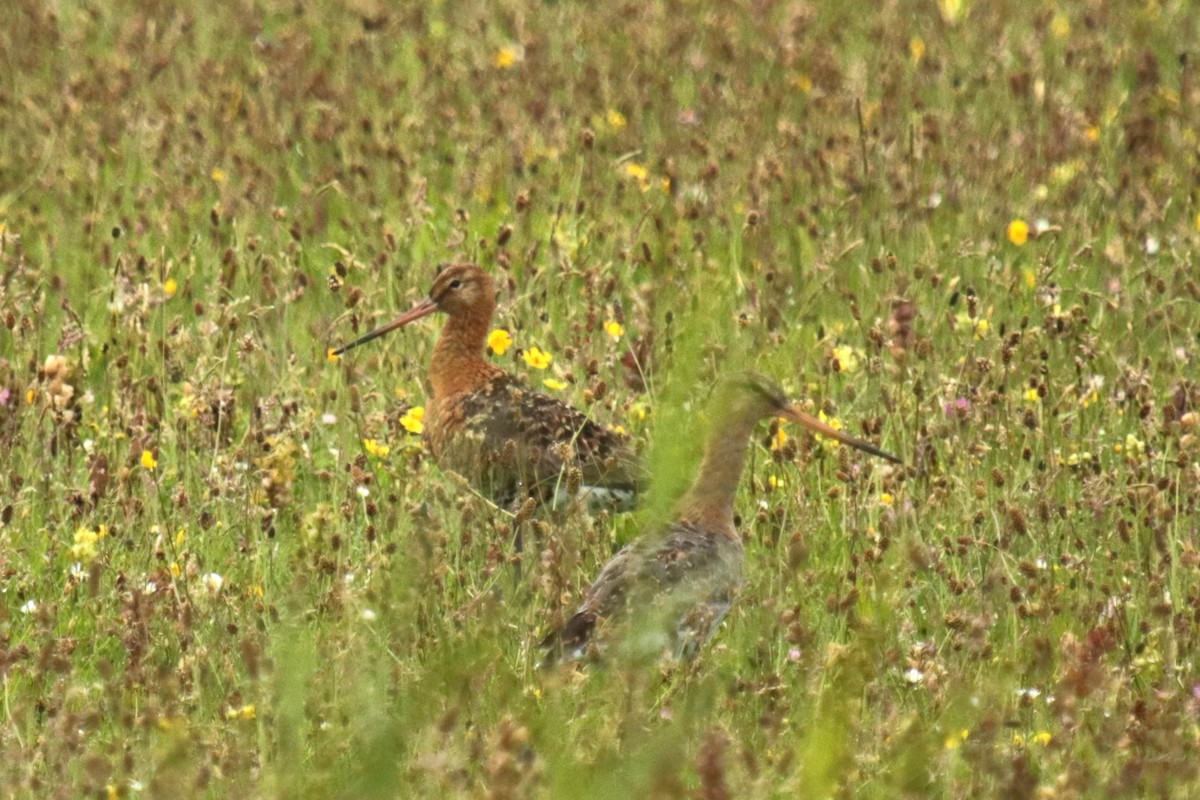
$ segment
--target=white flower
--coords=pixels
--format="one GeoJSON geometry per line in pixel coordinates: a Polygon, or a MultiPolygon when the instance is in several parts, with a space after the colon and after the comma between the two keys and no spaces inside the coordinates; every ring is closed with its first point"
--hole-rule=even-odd
{"type": "Polygon", "coordinates": [[[21,606],[19,610],[24,614],[32,614],[37,610],[38,604],[35,599],[30,599],[21,606]]]}
{"type": "Polygon", "coordinates": [[[361,613],[361,618],[367,622],[373,621],[377,618],[377,614],[374,610],[367,608],[369,609],[364,609],[361,613]]]}
{"type": "Polygon", "coordinates": [[[924,674],[919,670],[914,667],[907,670],[903,676],[906,681],[911,684],[918,684],[922,682],[924,678],[924,674]]]}
{"type": "Polygon", "coordinates": [[[210,595],[215,595],[219,594],[223,586],[223,578],[219,573],[211,572],[202,576],[201,580],[204,586],[210,595]]]}
{"type": "Polygon", "coordinates": [[[157,589],[156,583],[152,581],[148,581],[145,586],[144,590],[144,594],[150,595],[154,593],[157,589]]]}
{"type": "Polygon", "coordinates": [[[337,421],[336,415],[330,412],[325,412],[321,418],[322,423],[326,425],[334,425],[337,421]]]}
{"type": "Polygon", "coordinates": [[[1156,237],[1150,236],[1145,239],[1144,247],[1146,254],[1152,256],[1158,254],[1160,247],[1160,242],[1156,237]]]}
{"type": "Polygon", "coordinates": [[[359,485],[356,489],[357,494],[362,498],[367,498],[370,494],[370,490],[364,485],[359,485]]]}

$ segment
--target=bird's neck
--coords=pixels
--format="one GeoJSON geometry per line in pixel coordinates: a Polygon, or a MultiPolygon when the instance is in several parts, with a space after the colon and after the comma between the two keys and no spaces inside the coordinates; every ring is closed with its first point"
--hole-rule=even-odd
{"type": "Polygon", "coordinates": [[[679,514],[683,520],[737,539],[737,534],[734,525],[734,502],[749,449],[751,436],[756,419],[729,420],[710,434],[699,473],[681,502],[679,514]]]}
{"type": "Polygon", "coordinates": [[[483,351],[494,308],[494,304],[448,317],[435,346],[428,375],[434,398],[442,398],[473,389],[478,382],[496,369],[483,358],[483,351]]]}

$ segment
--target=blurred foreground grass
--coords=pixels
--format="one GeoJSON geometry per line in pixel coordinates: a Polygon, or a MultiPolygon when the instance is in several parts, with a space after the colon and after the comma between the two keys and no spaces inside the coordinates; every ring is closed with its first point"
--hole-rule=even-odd
{"type": "Polygon", "coordinates": [[[0,672],[0,795],[7,797],[1192,797],[1200,735],[1197,387],[1200,95],[1194,69],[1200,17],[1191,2],[832,3],[317,3],[16,2],[0,30],[0,672]],[[423,323],[332,364],[323,353],[423,295],[437,260],[473,258],[502,278],[500,319],[516,343],[498,362],[637,437],[656,464],[658,514],[689,477],[705,386],[717,372],[751,365],[908,460],[899,471],[765,427],[740,503],[751,577],[725,628],[695,666],[664,675],[617,668],[545,677],[534,672],[536,640],[567,612],[614,547],[638,531],[638,518],[551,520],[517,572],[504,518],[426,460],[410,425],[437,322],[423,323]],[[554,355],[545,371],[520,358],[534,345],[554,355]]]}

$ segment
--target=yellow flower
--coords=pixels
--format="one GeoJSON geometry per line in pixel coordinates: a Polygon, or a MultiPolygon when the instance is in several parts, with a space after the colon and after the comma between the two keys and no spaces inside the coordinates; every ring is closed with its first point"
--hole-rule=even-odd
{"type": "Polygon", "coordinates": [[[1050,182],[1057,187],[1062,187],[1070,183],[1087,165],[1080,159],[1072,159],[1056,165],[1051,171],[1050,176],[1050,182]]]}
{"type": "MultiPolygon", "coordinates": [[[[830,417],[823,411],[819,411],[818,416],[820,420],[828,425],[835,430],[839,431],[843,429],[843,423],[835,417],[830,417]]],[[[814,434],[815,439],[826,449],[830,451],[836,450],[839,445],[839,441],[818,434],[814,434]]]]}
{"type": "Polygon", "coordinates": [[[950,23],[956,22],[962,12],[964,3],[963,0],[937,0],[937,4],[940,12],[945,22],[950,23]]]}
{"type": "Polygon", "coordinates": [[[783,448],[786,444],[789,438],[785,430],[781,427],[779,427],[771,438],[769,445],[771,451],[777,451],[783,448]]]}
{"type": "Polygon", "coordinates": [[[362,444],[365,451],[370,455],[377,458],[383,458],[389,455],[390,451],[390,447],[384,444],[380,444],[376,439],[363,439],[362,444]]]}
{"type": "Polygon", "coordinates": [[[923,39],[918,36],[913,36],[909,42],[909,52],[913,64],[917,65],[922,61],[926,51],[926,45],[923,39]]]}
{"type": "Polygon", "coordinates": [[[507,45],[498,49],[493,56],[493,65],[498,69],[505,70],[510,69],[523,59],[523,50],[517,46],[511,45],[507,45]]]}
{"type": "Polygon", "coordinates": [[[424,429],[424,425],[423,421],[425,413],[425,408],[421,406],[417,406],[409,409],[400,419],[400,423],[409,433],[416,434],[421,434],[424,429]]]}
{"type": "Polygon", "coordinates": [[[229,708],[226,712],[226,718],[230,720],[238,719],[247,721],[256,719],[256,707],[252,704],[248,704],[238,708],[229,708]]]}
{"type": "Polygon", "coordinates": [[[1029,226],[1023,219],[1015,219],[1009,223],[1006,233],[1009,241],[1018,246],[1023,246],[1028,241],[1029,233],[1029,226]]]}
{"type": "Polygon", "coordinates": [[[181,574],[181,570],[179,564],[176,562],[171,562],[169,565],[169,571],[172,577],[177,579],[181,574]]]}
{"type": "Polygon", "coordinates": [[[972,319],[967,312],[963,311],[956,315],[955,319],[958,326],[965,330],[970,330],[973,334],[975,339],[980,340],[985,338],[990,329],[990,322],[985,318],[972,319]]]}
{"type": "Polygon", "coordinates": [[[807,95],[813,91],[814,85],[812,78],[806,73],[802,73],[793,78],[793,85],[804,94],[807,95]]]}
{"type": "MultiPolygon", "coordinates": [[[[1069,466],[1078,466],[1078,465],[1092,460],[1092,454],[1088,451],[1080,453],[1072,453],[1067,457],[1066,462],[1069,466]]],[[[1121,446],[1117,445],[1118,452],[1121,446]]]]}
{"type": "Polygon", "coordinates": [[[71,557],[77,561],[85,563],[89,563],[94,560],[97,554],[96,543],[107,533],[106,526],[101,526],[96,531],[85,527],[81,527],[74,533],[74,543],[70,549],[71,557]]]}
{"type": "Polygon", "coordinates": [[[628,414],[631,418],[637,421],[644,421],[650,413],[650,408],[646,403],[636,402],[630,406],[628,414]]]}
{"type": "Polygon", "coordinates": [[[1036,271],[1032,268],[1023,268],[1022,273],[1023,281],[1027,289],[1035,289],[1037,284],[1036,277],[1036,271]]]}
{"type": "Polygon", "coordinates": [[[610,320],[604,323],[604,330],[614,341],[618,340],[624,335],[624,328],[620,323],[614,320],[610,320]]]}
{"type": "MultiPolygon", "coordinates": [[[[1145,454],[1145,443],[1133,434],[1131,433],[1126,436],[1124,444],[1124,450],[1129,457],[1136,458],[1145,454]]],[[[1117,450],[1120,451],[1120,445],[1117,450]]]]}
{"type": "Polygon", "coordinates": [[[218,184],[224,183],[227,178],[225,171],[218,167],[214,167],[210,174],[211,179],[218,184]]]}
{"type": "Polygon", "coordinates": [[[606,114],[606,120],[609,126],[616,130],[626,127],[627,123],[626,117],[618,110],[609,108],[606,114]]]}
{"type": "Polygon", "coordinates": [[[968,729],[963,729],[955,733],[948,735],[945,741],[945,748],[948,750],[957,749],[968,737],[969,733],[968,729]]]}
{"type": "MultiPolygon", "coordinates": [[[[1084,132],[1085,139],[1089,142],[1093,143],[1099,140],[1100,136],[1100,130],[1098,126],[1093,125],[1087,127],[1084,132]]],[[[1198,222],[1197,228],[1200,229],[1200,222],[1198,222]]]]}
{"type": "Polygon", "coordinates": [[[165,294],[168,298],[173,297],[176,293],[178,288],[177,283],[173,278],[169,278],[164,282],[163,289],[165,294]]]}
{"type": "Polygon", "coordinates": [[[144,450],[140,458],[141,465],[144,469],[152,471],[157,468],[158,463],[153,453],[149,450],[144,450]]]}
{"type": "Polygon", "coordinates": [[[1052,739],[1052,734],[1046,731],[1039,731],[1032,737],[1032,741],[1043,746],[1047,746],[1052,739]]]}
{"type": "Polygon", "coordinates": [[[1038,389],[1034,388],[1028,388],[1023,395],[1023,399],[1026,404],[1032,406],[1040,403],[1041,399],[1038,389]]]}
{"type": "Polygon", "coordinates": [[[549,367],[553,359],[552,355],[544,351],[537,347],[531,347],[523,353],[523,359],[532,368],[541,370],[549,367]]]}
{"type": "Polygon", "coordinates": [[[672,185],[670,177],[663,177],[660,181],[660,187],[663,193],[670,196],[672,185]]]}
{"type": "Polygon", "coordinates": [[[1051,32],[1056,38],[1063,39],[1070,35],[1071,28],[1069,18],[1064,14],[1060,12],[1055,15],[1050,24],[1050,28],[1051,32]]]}
{"type": "Polygon", "coordinates": [[[333,348],[327,348],[326,355],[327,361],[334,363],[338,362],[341,357],[337,354],[333,348]]]}
{"type": "Polygon", "coordinates": [[[833,349],[833,353],[836,365],[839,372],[852,372],[856,371],[859,365],[859,358],[858,351],[854,348],[847,345],[839,345],[833,349]]]}
{"type": "Polygon", "coordinates": [[[569,383],[552,378],[547,378],[543,380],[543,385],[550,389],[557,391],[560,391],[568,387],[569,383]]]}
{"type": "Polygon", "coordinates": [[[884,505],[890,507],[894,505],[894,497],[889,493],[885,492],[880,494],[880,502],[884,505]]]}
{"type": "Polygon", "coordinates": [[[496,355],[503,355],[509,348],[513,344],[513,340],[509,332],[503,329],[494,329],[488,334],[487,341],[487,345],[490,351],[496,355]]]}
{"type": "Polygon", "coordinates": [[[625,164],[624,171],[625,175],[630,178],[636,180],[642,192],[647,191],[650,187],[649,173],[645,166],[634,162],[629,162],[625,164]]]}

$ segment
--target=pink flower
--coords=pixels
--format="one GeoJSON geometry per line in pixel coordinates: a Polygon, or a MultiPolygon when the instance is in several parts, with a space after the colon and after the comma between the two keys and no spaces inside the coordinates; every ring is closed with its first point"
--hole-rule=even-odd
{"type": "Polygon", "coordinates": [[[944,412],[947,417],[954,419],[964,420],[969,416],[971,408],[971,403],[969,399],[964,397],[959,397],[951,401],[947,401],[944,405],[944,412]]]}

